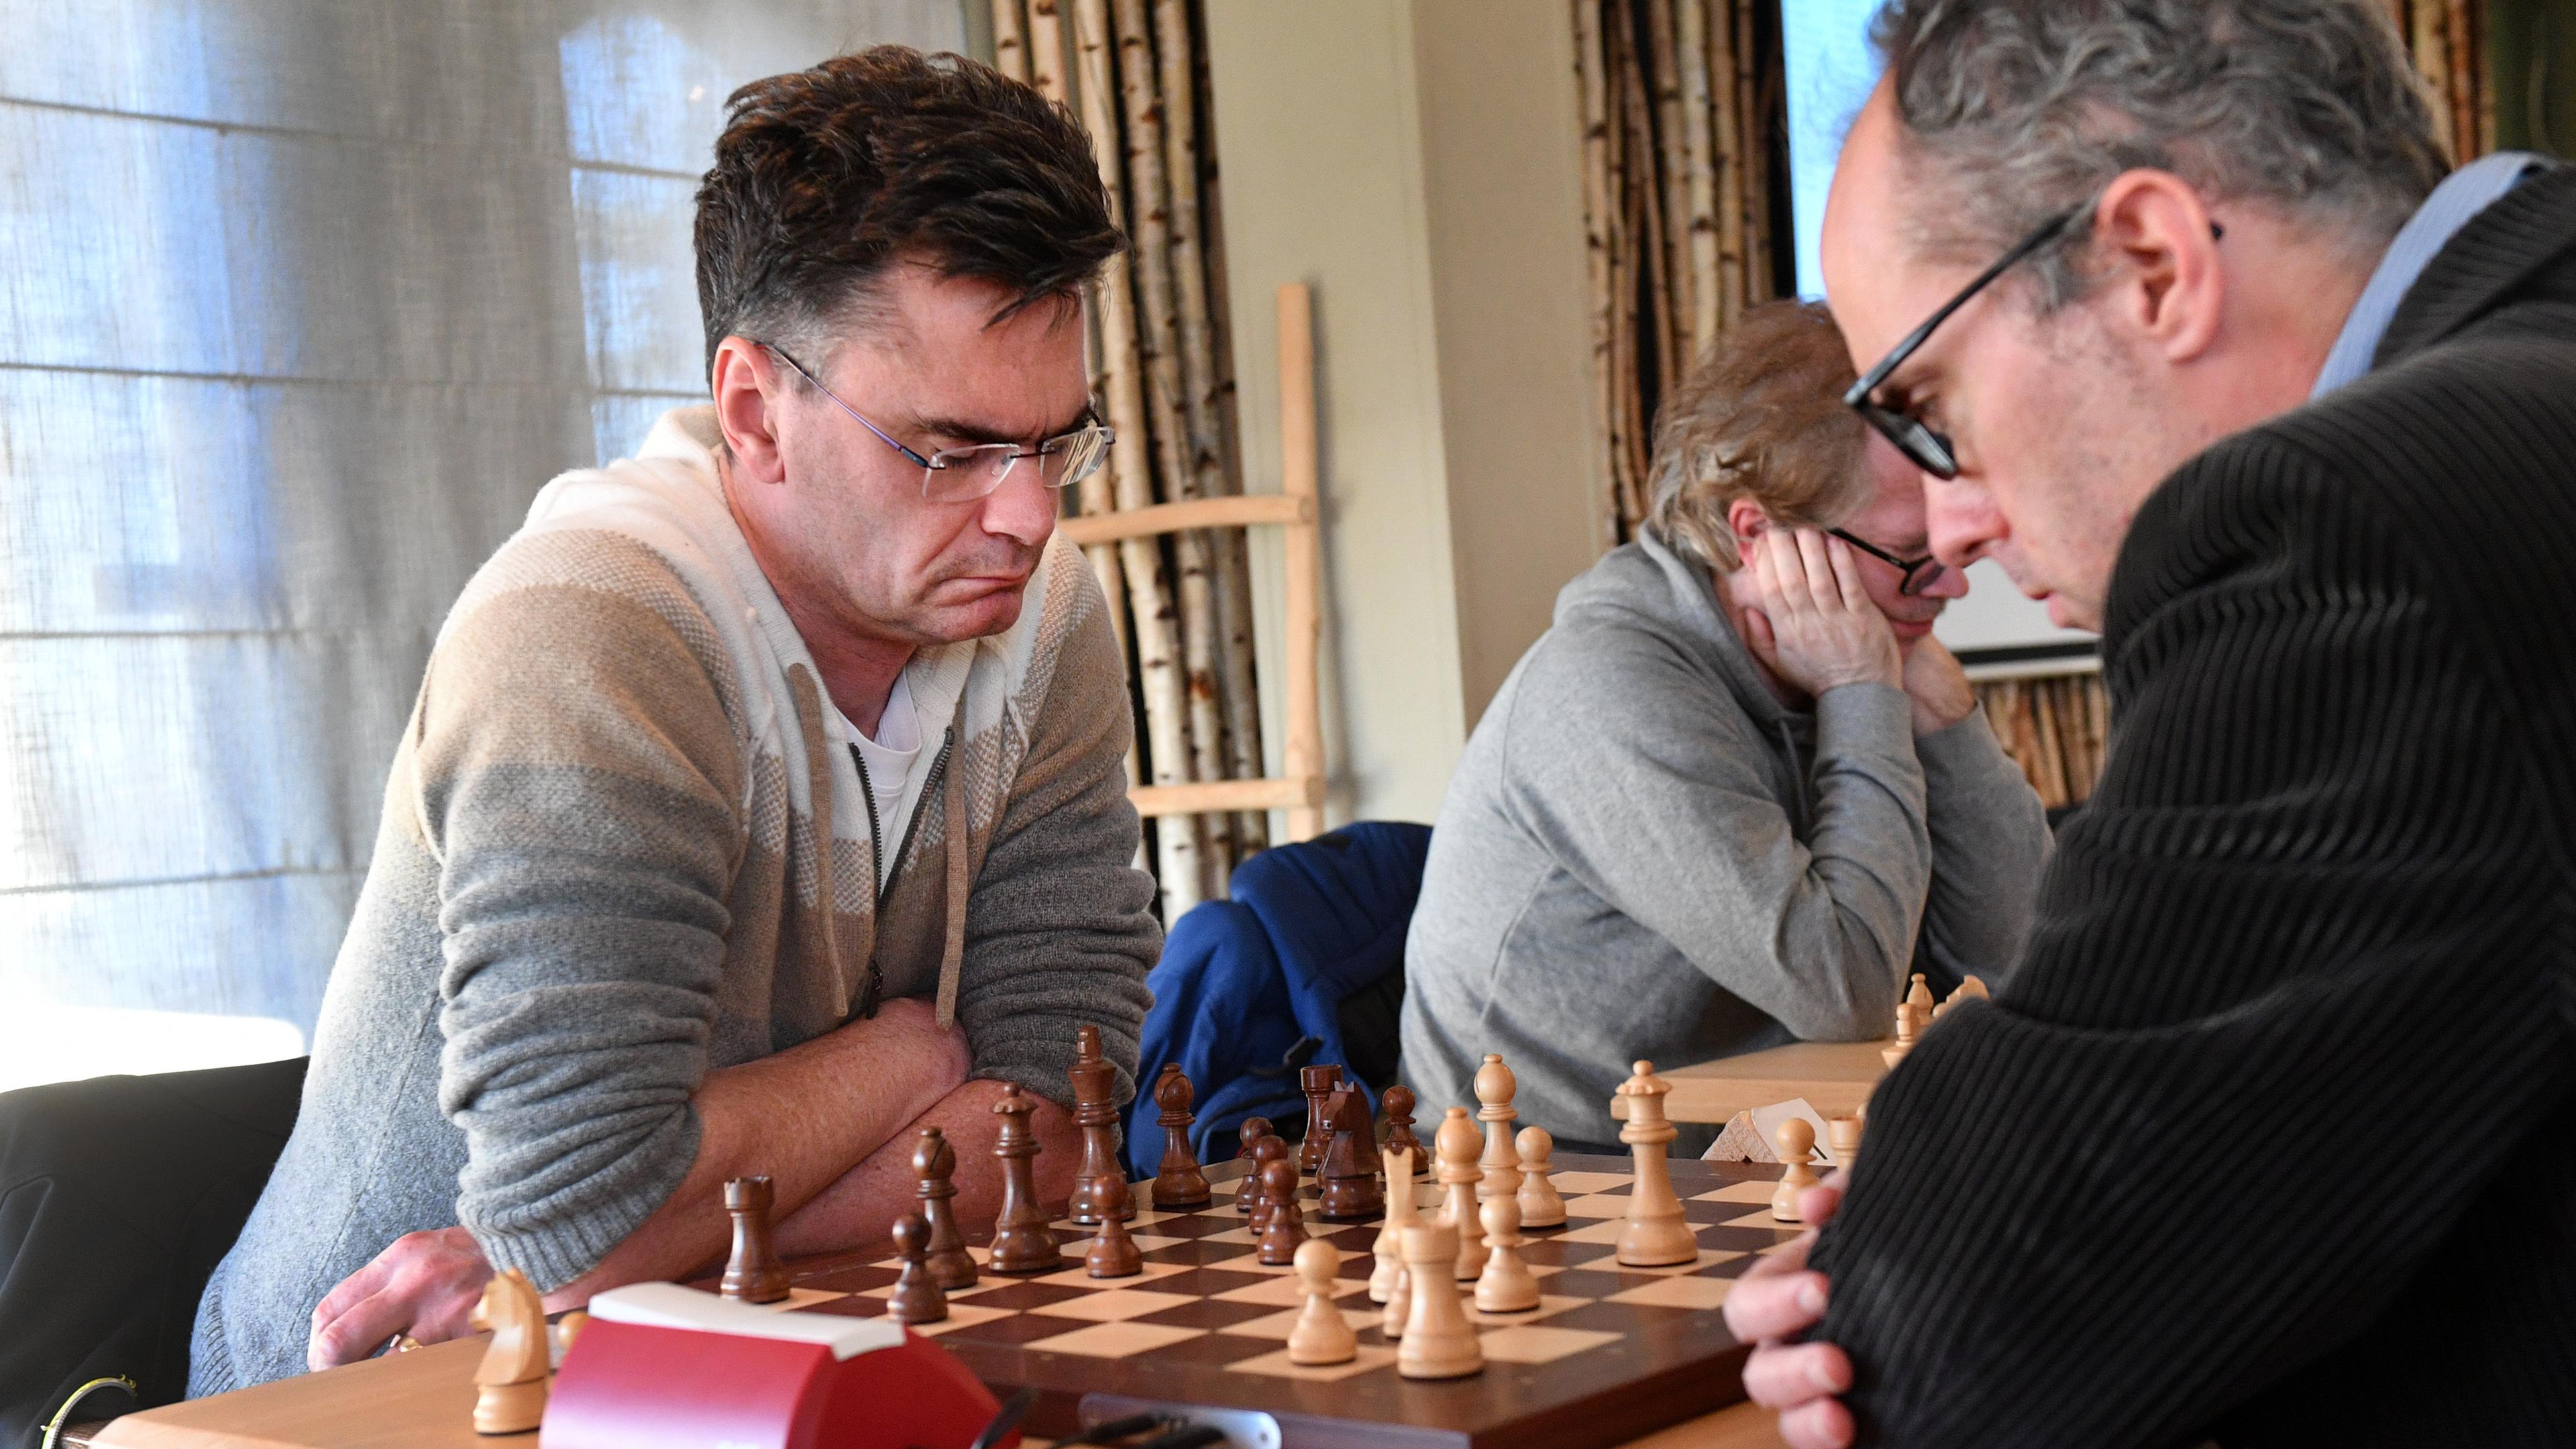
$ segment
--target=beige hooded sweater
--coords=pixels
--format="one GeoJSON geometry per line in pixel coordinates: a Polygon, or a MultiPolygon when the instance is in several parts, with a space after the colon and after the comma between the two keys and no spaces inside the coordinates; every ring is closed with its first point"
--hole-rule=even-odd
{"type": "Polygon", "coordinates": [[[886,998],[925,997],[968,1035],[975,1071],[1064,1103],[1077,1025],[1098,1024],[1126,1097],[1160,940],[1123,773],[1131,732],[1121,658],[1093,574],[1060,538],[1046,548],[1017,624],[1003,634],[921,652],[906,670],[926,741],[905,788],[912,824],[884,892],[848,726],[822,693],[811,657],[738,532],[717,479],[712,408],[667,413],[635,458],[559,477],[538,495],[525,526],[475,575],[442,629],[392,769],[371,869],[325,995],[299,1123],[240,1240],[215,1273],[199,1308],[190,1391],[205,1394],[302,1371],[311,1309],[332,1286],[406,1232],[464,1224],[496,1269],[520,1267],[543,1289],[577,1278],[662,1204],[693,1162],[700,1128],[690,1099],[708,1071],[789,1049],[851,1019],[874,978],[886,998]]]}

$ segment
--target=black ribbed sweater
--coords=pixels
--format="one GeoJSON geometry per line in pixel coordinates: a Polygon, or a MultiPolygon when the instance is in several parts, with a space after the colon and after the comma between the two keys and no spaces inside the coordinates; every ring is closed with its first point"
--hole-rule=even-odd
{"type": "Polygon", "coordinates": [[[2056,846],[2024,966],[1996,1002],[1947,1015],[1877,1091],[1853,1191],[1813,1258],[1834,1286],[1819,1334],[1852,1352],[1865,1440],[1907,1446],[2407,1445],[2576,1445],[2576,597],[2576,167],[2530,178],[2457,235],[2408,294],[2370,375],[2323,401],[2217,444],[2165,482],[2141,509],[2115,567],[2103,646],[2116,735],[2096,796],[2056,846]]]}

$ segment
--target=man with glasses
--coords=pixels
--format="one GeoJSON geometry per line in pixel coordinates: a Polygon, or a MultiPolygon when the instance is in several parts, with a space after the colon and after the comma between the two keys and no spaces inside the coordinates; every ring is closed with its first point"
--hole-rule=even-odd
{"type": "MultiPolygon", "coordinates": [[[[1653,466],[1657,493],[1644,531],[1564,589],[1552,629],[1531,648],[1481,717],[1439,815],[1406,953],[1402,1072],[1426,1102],[1465,1101],[1485,1051],[1503,1052],[1518,1073],[1517,1110],[1572,1149],[1620,1152],[1607,1103],[1636,1058],[1681,1065],[1796,1040],[1863,1040],[1885,1035],[1911,972],[1951,989],[1968,973],[1999,983],[2023,940],[2049,838],[2038,798],[1991,734],[1958,663],[1930,633],[1945,604],[1967,592],[1964,576],[1929,557],[1920,474],[1839,403],[1852,374],[1841,334],[1823,307],[1784,301],[1750,311],[1663,403],[1653,466]]],[[[1702,1151],[1717,1129],[1685,1124],[1675,1150],[1702,1151]]]]}
{"type": "Polygon", "coordinates": [[[1795,1446],[2576,1444],[2576,748],[2576,584],[2576,170],[2513,154],[2446,170],[2408,63],[2376,0],[1896,0],[1876,22],[1890,74],[1851,127],[1824,222],[1824,274],[1857,358],[1877,361],[1850,392],[1855,409],[1927,471],[1933,551],[1952,566],[1993,557],[2062,623],[2102,628],[2115,731],[2106,773],[2051,864],[2026,960],[1997,999],[1946,1015],[1875,1093],[1856,1175],[1806,1198],[1823,1233],[1739,1280],[1725,1306],[1739,1336],[1761,1340],[1745,1378],[1795,1446]]]}
{"type": "Polygon", "coordinates": [[[1068,114],[986,67],[883,47],[739,91],[697,200],[696,252],[714,404],[665,414],[634,458],[558,478],[468,587],[443,628],[390,778],[375,857],[325,999],[297,1131],[199,1310],[191,1388],[208,1393],[458,1333],[493,1270],[523,1268],[556,1309],[623,1282],[684,1276],[722,1259],[729,1178],[768,1176],[781,1251],[804,1254],[876,1238],[913,1196],[917,1130],[939,1127],[954,1150],[961,1216],[996,1210],[995,1105],[1010,1082],[1036,1096],[1042,1191],[1062,1193],[1076,1164],[1066,1081],[1079,1025],[1094,1024],[1128,1094],[1159,936],[1123,773],[1131,736],[1123,667],[1100,590],[1078,553],[1053,535],[1059,491],[1098,467],[1114,439],[1091,417],[1079,287],[1120,248],[1088,140],[1068,114]]]}

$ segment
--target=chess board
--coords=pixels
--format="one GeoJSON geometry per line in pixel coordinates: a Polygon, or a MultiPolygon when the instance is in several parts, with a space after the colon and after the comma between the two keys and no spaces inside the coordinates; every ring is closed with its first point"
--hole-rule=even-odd
{"type": "MultiPolygon", "coordinates": [[[[1361,1345],[1355,1362],[1319,1368],[1290,1365],[1284,1344],[1302,1301],[1293,1272],[1257,1263],[1253,1235],[1232,1205],[1233,1164],[1214,1172],[1217,1199],[1205,1210],[1139,1212],[1128,1224],[1145,1261],[1142,1277],[1092,1280],[1080,1264],[1090,1230],[1059,1220],[1053,1229],[1067,1256],[1063,1271],[1005,1278],[986,1267],[985,1232],[968,1234],[980,1271],[977,1285],[950,1293],[948,1320],[920,1326],[1002,1396],[1032,1386],[1042,1395],[1025,1427],[1051,1437],[1152,1404],[1261,1410],[1279,1422],[1284,1449],[1388,1445],[1572,1449],[1611,1445],[1741,1400],[1742,1347],[1727,1332],[1718,1308],[1735,1277],[1796,1233],[1768,1215],[1778,1166],[1674,1161],[1670,1173],[1701,1247],[1696,1262],[1655,1269],[1622,1268],[1613,1260],[1632,1178],[1627,1159],[1557,1155],[1551,1175],[1568,1206],[1564,1227],[1528,1230],[1524,1254],[1544,1296],[1534,1312],[1480,1315],[1460,1288],[1487,1362],[1482,1374],[1439,1382],[1402,1379],[1366,1289],[1378,1225],[1321,1221],[1311,1178],[1303,1187],[1308,1232],[1340,1250],[1342,1301],[1361,1345]]],[[[778,1311],[881,1317],[901,1260],[883,1251],[793,1264],[793,1292],[778,1311]]],[[[1417,1179],[1417,1201],[1436,1208],[1439,1190],[1417,1179]]]]}

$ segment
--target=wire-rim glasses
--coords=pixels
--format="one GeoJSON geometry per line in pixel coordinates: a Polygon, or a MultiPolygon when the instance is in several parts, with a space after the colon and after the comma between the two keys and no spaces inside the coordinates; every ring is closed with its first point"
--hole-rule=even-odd
{"type": "Polygon", "coordinates": [[[1829,535],[1898,569],[1901,575],[1898,591],[1900,596],[1912,597],[1942,577],[1947,569],[1936,557],[1930,556],[1909,560],[1901,558],[1862,539],[1842,528],[1826,529],[1829,535]]]}
{"type": "Polygon", "coordinates": [[[1843,400],[1919,468],[1941,480],[1954,479],[1959,471],[1951,439],[1909,412],[1880,403],[1874,395],[1887,379],[1926,343],[1937,327],[2005,272],[2058,236],[2089,207],[2090,202],[2056,215],[2009,250],[1896,345],[1894,349],[1847,390],[1843,400]]]}
{"type": "Polygon", "coordinates": [[[922,496],[930,502],[968,502],[988,496],[1004,485],[1022,459],[1035,459],[1040,485],[1056,490],[1082,481],[1098,471],[1115,439],[1114,429],[1095,421],[1027,448],[1013,443],[976,444],[941,450],[925,456],[886,433],[826,387],[814,373],[774,343],[760,343],[868,431],[923,469],[922,496]]]}

